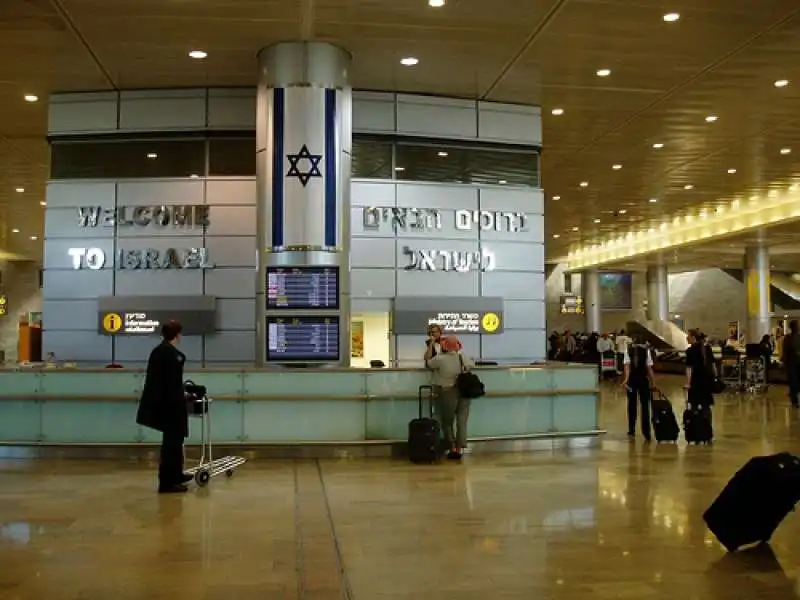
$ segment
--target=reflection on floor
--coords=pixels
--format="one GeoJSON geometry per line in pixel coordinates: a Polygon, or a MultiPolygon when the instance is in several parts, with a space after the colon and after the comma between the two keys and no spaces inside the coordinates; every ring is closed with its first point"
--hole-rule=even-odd
{"type": "MultiPolygon", "coordinates": [[[[705,530],[700,515],[734,471],[752,455],[783,450],[800,451],[797,440],[800,418],[789,408],[783,388],[772,389],[767,397],[721,398],[715,412],[717,441],[713,447],[631,444],[625,440],[624,399],[618,388],[608,385],[602,400],[607,434],[601,448],[520,455],[470,455],[463,465],[447,464],[428,468],[384,460],[251,462],[230,480],[214,480],[210,487],[181,497],[159,497],[152,492],[153,476],[146,466],[96,461],[0,462],[0,599],[37,600],[204,600],[345,599],[366,600],[637,599],[772,599],[797,597],[800,520],[792,514],[779,529],[770,553],[728,557],[705,530]]],[[[661,378],[677,406],[681,402],[680,379],[661,378]]]]}

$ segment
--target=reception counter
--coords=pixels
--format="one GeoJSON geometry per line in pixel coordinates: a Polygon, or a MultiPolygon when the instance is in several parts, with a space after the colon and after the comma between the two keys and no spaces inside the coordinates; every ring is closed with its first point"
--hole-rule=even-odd
{"type": "MultiPolygon", "coordinates": [[[[422,369],[265,369],[187,371],[186,377],[207,387],[213,402],[211,411],[214,441],[228,447],[291,446],[392,446],[406,439],[408,421],[416,416],[418,387],[430,382],[430,373],[422,369]]],[[[135,424],[135,413],[144,378],[144,371],[125,369],[30,369],[0,371],[0,444],[7,446],[152,446],[159,441],[160,434],[135,424]]],[[[597,369],[592,365],[552,364],[537,366],[477,368],[488,394],[472,402],[469,433],[471,441],[569,438],[599,435],[597,369]]],[[[193,423],[190,444],[199,442],[199,427],[193,423]]]]}

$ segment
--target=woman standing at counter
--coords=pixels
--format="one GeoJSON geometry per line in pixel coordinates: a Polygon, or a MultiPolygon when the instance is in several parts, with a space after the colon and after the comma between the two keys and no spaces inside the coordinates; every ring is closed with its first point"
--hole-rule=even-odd
{"type": "Polygon", "coordinates": [[[441,350],[440,345],[443,334],[443,331],[440,325],[436,324],[428,325],[427,331],[426,348],[425,359],[427,367],[427,361],[432,357],[437,355],[441,350]],[[430,358],[428,355],[430,351],[430,358]]]}
{"type": "Polygon", "coordinates": [[[462,397],[456,384],[456,380],[462,371],[473,369],[474,361],[461,353],[462,344],[456,336],[441,337],[441,329],[439,329],[439,352],[435,350],[436,342],[429,336],[425,357],[427,367],[433,371],[433,387],[437,408],[437,413],[448,450],[447,458],[454,460],[461,459],[463,450],[467,444],[467,424],[469,415],[470,399],[462,397]]]}

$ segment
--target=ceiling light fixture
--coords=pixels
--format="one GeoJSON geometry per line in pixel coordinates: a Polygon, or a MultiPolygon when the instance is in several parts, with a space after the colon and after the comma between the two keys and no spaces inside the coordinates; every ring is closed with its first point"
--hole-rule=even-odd
{"type": "Polygon", "coordinates": [[[613,170],[618,170],[622,169],[622,165],[620,164],[614,164],[612,167],[613,170]]]}
{"type": "Polygon", "coordinates": [[[774,82],[774,86],[778,88],[782,88],[785,87],[789,85],[789,80],[783,79],[774,82]]]}
{"type": "Polygon", "coordinates": [[[558,234],[553,234],[552,238],[556,239],[560,238],[560,235],[558,234]]]}
{"type": "Polygon", "coordinates": [[[664,147],[664,144],[662,143],[655,143],[651,146],[655,149],[660,149],[664,147]]]}
{"type": "Polygon", "coordinates": [[[658,199],[656,198],[650,198],[649,201],[649,203],[657,203],[658,201],[658,199]]]}
{"type": "Polygon", "coordinates": [[[24,94],[24,99],[26,102],[33,103],[38,102],[39,98],[37,95],[31,94],[26,94],[25,96],[24,94]]]}
{"type": "Polygon", "coordinates": [[[190,178],[194,179],[198,179],[199,177],[199,175],[197,174],[192,174],[191,173],[190,178]]]}
{"type": "Polygon", "coordinates": [[[19,187],[14,190],[18,193],[23,193],[25,192],[25,188],[19,187]]]}
{"type": "Polygon", "coordinates": [[[618,211],[620,215],[623,215],[627,213],[627,211],[626,209],[622,209],[618,211]]]}
{"type": "Polygon", "coordinates": [[[680,14],[675,12],[671,12],[664,15],[663,16],[663,21],[668,22],[675,22],[679,20],[680,18],[680,14]]]}
{"type": "Polygon", "coordinates": [[[408,66],[408,67],[417,65],[419,63],[419,59],[415,57],[405,57],[400,60],[400,63],[404,66],[408,66]]]}
{"type": "Polygon", "coordinates": [[[20,230],[16,228],[14,228],[13,230],[12,228],[12,233],[20,233],[20,230]]]}
{"type": "Polygon", "coordinates": [[[598,224],[602,221],[599,219],[594,219],[594,223],[597,224],[598,224]]]}
{"type": "Polygon", "coordinates": [[[445,0],[428,0],[428,4],[430,7],[437,8],[443,7],[445,4],[445,0]]]}
{"type": "Polygon", "coordinates": [[[147,153],[146,158],[152,160],[159,158],[157,153],[150,152],[152,153],[147,153]]]}
{"type": "Polygon", "coordinates": [[[585,181],[579,183],[580,187],[584,188],[588,187],[589,183],[585,181]]]}
{"type": "Polygon", "coordinates": [[[560,108],[554,108],[553,110],[552,108],[551,114],[555,116],[560,116],[564,114],[564,109],[560,108]]]}
{"type": "Polygon", "coordinates": [[[783,155],[787,155],[791,153],[792,151],[792,149],[787,147],[781,149],[780,152],[783,155]]]}
{"type": "Polygon", "coordinates": [[[735,174],[737,171],[737,169],[733,168],[729,169],[727,171],[728,174],[735,174]]]}
{"type": "Polygon", "coordinates": [[[440,151],[436,154],[440,157],[446,157],[449,155],[448,152],[444,151],[440,151]]]}
{"type": "Polygon", "coordinates": [[[552,199],[554,201],[559,201],[561,198],[561,196],[555,195],[557,196],[553,196],[552,199]]]}
{"type": "Polygon", "coordinates": [[[685,191],[686,190],[690,190],[694,189],[694,185],[690,184],[688,184],[684,186],[685,191]]]}
{"type": "Polygon", "coordinates": [[[41,201],[39,202],[41,206],[45,206],[47,205],[46,201],[41,201]]]}
{"type": "Polygon", "coordinates": [[[710,123],[714,122],[718,120],[718,116],[714,115],[710,115],[705,118],[706,123],[707,122],[710,123]]]}
{"type": "Polygon", "coordinates": [[[507,184],[507,181],[505,180],[499,180],[498,183],[499,185],[503,185],[507,184]]]}
{"type": "Polygon", "coordinates": [[[188,53],[188,54],[191,58],[199,60],[205,59],[208,55],[207,52],[200,50],[193,50],[188,53]]]}
{"type": "Polygon", "coordinates": [[[401,172],[405,171],[405,167],[400,166],[398,166],[393,169],[397,172],[401,172]]]}
{"type": "Polygon", "coordinates": [[[31,235],[30,240],[34,241],[38,240],[38,236],[32,236],[31,235]]]}
{"type": "Polygon", "coordinates": [[[612,70],[605,68],[604,69],[600,69],[596,72],[597,76],[602,77],[606,77],[610,75],[612,70]]]}
{"type": "Polygon", "coordinates": [[[572,228],[572,231],[575,232],[579,231],[579,227],[576,226],[572,228]]]}

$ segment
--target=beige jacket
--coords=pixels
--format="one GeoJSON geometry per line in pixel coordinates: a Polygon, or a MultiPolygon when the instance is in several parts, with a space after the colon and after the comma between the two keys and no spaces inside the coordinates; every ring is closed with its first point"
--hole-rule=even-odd
{"type": "Polygon", "coordinates": [[[469,370],[475,367],[474,361],[470,358],[460,353],[445,352],[441,352],[427,361],[427,366],[433,373],[432,384],[444,387],[451,387],[455,386],[457,376],[461,373],[463,360],[463,369],[469,370]]]}

